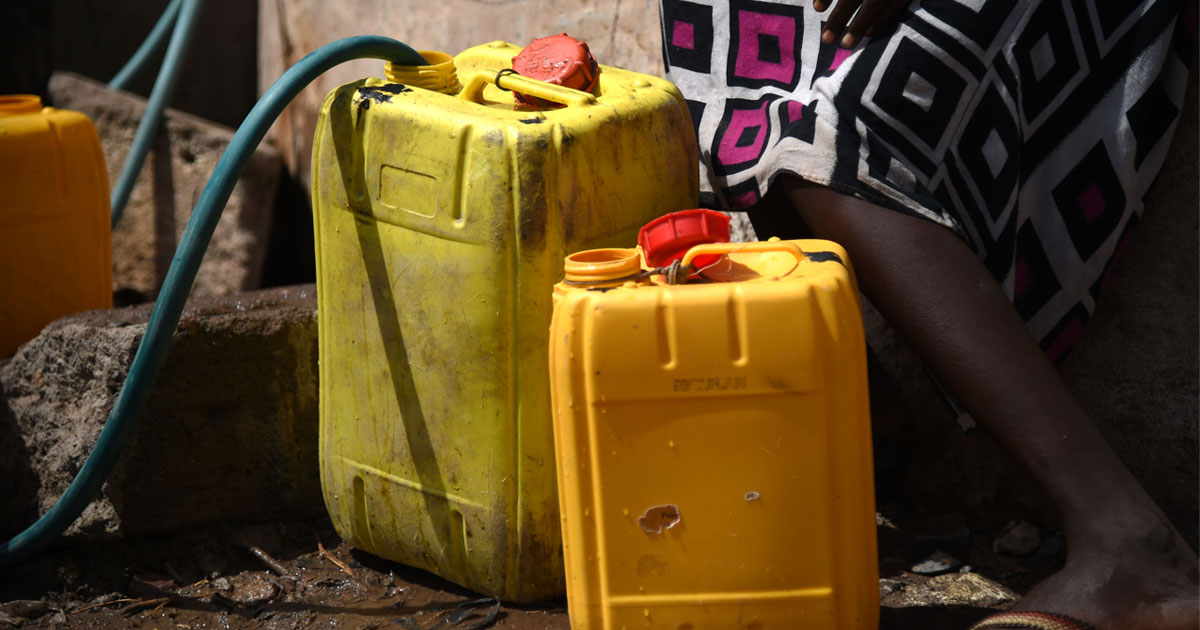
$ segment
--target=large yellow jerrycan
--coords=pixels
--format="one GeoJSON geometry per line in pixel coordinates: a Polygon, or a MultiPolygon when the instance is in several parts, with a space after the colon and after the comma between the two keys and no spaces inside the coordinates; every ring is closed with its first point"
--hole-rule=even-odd
{"type": "Polygon", "coordinates": [[[591,94],[504,73],[521,48],[495,41],[454,56],[423,52],[431,67],[387,70],[392,80],[366,79],[334,89],[322,107],[314,142],[313,191],[319,308],[321,478],[326,505],[338,533],[357,547],[389,559],[425,569],[472,589],[513,601],[532,601],[562,596],[564,587],[546,358],[554,283],[561,278],[561,258],[572,251],[631,241],[641,225],[662,212],[694,206],[698,190],[695,141],[685,103],[676,88],[666,80],[604,66],[591,94]],[[514,108],[513,91],[565,105],[543,111],[514,108]]]}
{"type": "Polygon", "coordinates": [[[864,339],[858,294],[845,251],[829,241],[803,240],[701,245],[689,249],[682,262],[708,257],[701,280],[673,286],[642,277],[637,249],[585,251],[567,258],[567,279],[557,286],[550,355],[558,476],[572,630],[734,630],[874,630],[878,623],[878,588],[871,448],[864,339]]]}
{"type": "Polygon", "coordinates": [[[40,98],[33,95],[0,95],[0,360],[12,354],[19,345],[36,336],[47,323],[74,312],[112,307],[110,210],[107,173],[99,137],[93,124],[84,114],[42,106],[40,98]]]}

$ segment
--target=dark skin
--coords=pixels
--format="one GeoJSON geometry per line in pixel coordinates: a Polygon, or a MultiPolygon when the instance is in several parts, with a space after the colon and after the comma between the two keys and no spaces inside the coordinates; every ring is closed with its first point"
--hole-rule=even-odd
{"type": "MultiPolygon", "coordinates": [[[[1200,630],[1200,560],[1099,433],[1032,337],[999,284],[960,237],[934,222],[913,217],[789,176],[779,176],[762,208],[751,209],[751,216],[781,232],[794,234],[799,225],[818,238],[839,242],[851,256],[862,292],[914,348],[937,378],[1049,495],[1069,541],[1066,566],[1026,594],[1013,610],[1066,614],[1104,630],[1200,630]]],[[[814,0],[815,11],[828,11],[822,41],[852,47],[890,25],[911,0],[814,0]]]]}
{"type": "Polygon", "coordinates": [[[1014,609],[1066,614],[1107,630],[1196,630],[1200,625],[1197,591],[1200,581],[1197,557],[1098,432],[1028,332],[999,285],[961,239],[947,228],[794,178],[781,177],[776,181],[796,214],[816,236],[843,244],[854,264],[860,287],[884,317],[906,338],[945,387],[964,403],[970,413],[1044,488],[1059,513],[1068,541],[1068,559],[1063,570],[1037,585],[1014,609]]]}
{"type": "MultiPolygon", "coordinates": [[[[838,0],[827,17],[825,29],[822,33],[822,41],[829,45],[838,40],[843,47],[852,47],[864,37],[870,37],[879,29],[889,24],[897,14],[910,3],[906,0],[838,0]]],[[[825,11],[831,3],[826,0],[814,0],[813,6],[816,11],[825,11]]]]}
{"type": "MultiPolygon", "coordinates": [[[[942,384],[964,404],[969,412],[1044,489],[1057,510],[1069,542],[1066,566],[1029,592],[1014,609],[1068,614],[1104,630],[1200,630],[1200,560],[1098,432],[1028,332],[998,283],[959,237],[938,224],[902,214],[797,178],[780,177],[775,186],[790,205],[790,221],[803,222],[814,236],[841,243],[854,262],[861,289],[881,313],[913,347],[942,384]]],[[[815,11],[829,10],[821,41],[851,47],[889,25],[910,0],[813,0],[815,11]]]]}

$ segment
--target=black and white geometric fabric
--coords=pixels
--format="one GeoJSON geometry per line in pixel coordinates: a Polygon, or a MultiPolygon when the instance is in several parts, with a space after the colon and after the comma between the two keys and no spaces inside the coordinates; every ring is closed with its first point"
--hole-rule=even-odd
{"type": "Polygon", "coordinates": [[[664,53],[668,74],[686,97],[700,144],[703,206],[739,210],[758,202],[778,174],[787,173],[950,227],[965,239],[993,273],[1051,359],[1057,362],[1078,336],[1094,308],[1095,297],[1143,210],[1143,202],[1162,163],[1182,106],[1197,27],[1196,0],[920,0],[912,3],[893,26],[849,50],[819,41],[826,14],[813,11],[809,0],[787,2],[687,0],[661,0],[664,53]]]}

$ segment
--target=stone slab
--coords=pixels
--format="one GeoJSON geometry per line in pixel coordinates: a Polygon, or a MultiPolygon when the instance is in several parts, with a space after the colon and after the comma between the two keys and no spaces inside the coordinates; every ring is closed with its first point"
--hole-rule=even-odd
{"type": "MultiPolygon", "coordinates": [[[[315,286],[307,285],[189,302],[134,436],[101,494],[67,534],[104,538],[131,534],[168,532],[207,522],[242,522],[305,517],[323,514],[317,455],[317,344],[315,286]]],[[[150,314],[150,304],[138,307],[84,312],[54,322],[0,367],[0,506],[0,535],[13,534],[47,510],[70,483],[94,444],[123,383],[150,314]]]]}
{"type": "MultiPolygon", "coordinates": [[[[135,185],[122,218],[113,234],[113,291],[135,293],[127,302],[137,302],[139,296],[153,296],[164,278],[179,239],[199,197],[233,134],[233,130],[169,108],[165,120],[165,132],[160,131],[135,185]]],[[[281,168],[280,153],[268,144],[261,144],[251,158],[230,197],[194,284],[194,296],[220,296],[259,288],[281,168]]],[[[102,140],[111,186],[119,176],[145,108],[145,100],[133,94],[110,89],[95,80],[69,73],[55,73],[50,80],[50,94],[56,107],[84,112],[95,124],[102,140]]]]}

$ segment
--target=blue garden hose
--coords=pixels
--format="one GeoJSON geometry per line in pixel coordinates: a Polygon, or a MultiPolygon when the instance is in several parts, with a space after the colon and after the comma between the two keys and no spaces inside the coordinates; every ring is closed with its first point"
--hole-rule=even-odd
{"type": "MultiPolygon", "coordinates": [[[[172,36],[156,81],[148,99],[145,112],[140,122],[124,165],[110,196],[111,224],[114,228],[119,221],[147,155],[161,124],[166,106],[178,78],[180,69],[188,47],[202,0],[178,0],[178,7],[172,36]]],[[[146,43],[135,53],[135,57],[143,53],[147,43],[160,31],[166,31],[167,18],[177,2],[173,2],[164,13],[146,43]]]]}
{"type": "Polygon", "coordinates": [[[167,41],[167,35],[171,32],[183,0],[172,0],[153,28],[151,32],[118,73],[108,82],[108,87],[112,89],[126,89],[127,84],[132,80],[157,53],[167,41]]]}
{"type": "MultiPolygon", "coordinates": [[[[308,55],[285,72],[265,93],[244,120],[221,157],[199,199],[179,243],[126,379],[94,448],[67,490],[49,511],[27,529],[0,545],[0,567],[9,566],[26,559],[48,544],[70,525],[90,502],[113,469],[143,410],[157,372],[164,360],[194,278],[225,204],[244,167],[273,122],[288,103],[315,78],[334,66],[353,59],[370,58],[384,59],[402,65],[428,65],[419,53],[401,42],[381,36],[356,36],[335,41],[308,55]]],[[[196,0],[184,0],[183,19],[196,0]]]]}

